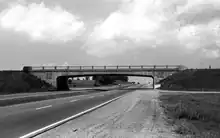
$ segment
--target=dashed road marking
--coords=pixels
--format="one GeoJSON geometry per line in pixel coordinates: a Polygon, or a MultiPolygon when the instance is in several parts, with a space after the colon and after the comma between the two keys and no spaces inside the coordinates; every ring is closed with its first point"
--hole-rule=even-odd
{"type": "Polygon", "coordinates": [[[45,106],[37,108],[35,109],[38,110],[48,108],[52,107],[52,105],[47,105],[49,106],[45,106]]]}
{"type": "Polygon", "coordinates": [[[75,100],[71,100],[70,102],[75,102],[79,100],[77,99],[73,99],[75,100]]]}

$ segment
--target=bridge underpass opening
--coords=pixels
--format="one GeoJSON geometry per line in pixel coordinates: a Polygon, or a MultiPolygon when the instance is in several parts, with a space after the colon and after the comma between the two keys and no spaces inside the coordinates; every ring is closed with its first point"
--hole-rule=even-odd
{"type": "Polygon", "coordinates": [[[93,76],[88,76],[82,75],[84,76],[61,76],[57,77],[56,81],[57,83],[57,90],[60,91],[66,90],[70,90],[70,88],[74,87],[78,87],[82,88],[83,86],[83,88],[90,87],[94,87],[95,83],[96,83],[94,79],[96,78],[93,76]]]}
{"type": "Polygon", "coordinates": [[[83,77],[69,77],[68,82],[69,89],[70,88],[81,87],[85,88],[83,87],[93,87],[95,83],[95,79],[94,81],[92,76],[85,76],[83,77]]]}
{"type": "Polygon", "coordinates": [[[138,76],[139,77],[135,76],[129,76],[128,78],[130,79],[127,81],[132,82],[136,84],[141,84],[149,87],[149,85],[151,89],[152,87],[153,89],[154,79],[153,77],[146,77],[140,76],[142,77],[138,76]]]}
{"type": "MultiPolygon", "coordinates": [[[[57,77],[57,90],[61,90],[59,91],[65,90],[69,90],[72,88],[78,87],[82,88],[98,86],[106,85],[110,85],[127,84],[137,83],[146,85],[151,86],[154,88],[154,77],[152,76],[146,75],[122,74],[102,74],[96,75],[92,74],[90,75],[84,75],[66,76],[61,76],[57,77]],[[103,82],[102,76],[124,76],[128,77],[127,83],[126,81],[120,81],[120,80],[110,84],[100,84],[100,80],[102,80],[103,82]]],[[[151,88],[150,86],[149,88],[151,88]]]]}

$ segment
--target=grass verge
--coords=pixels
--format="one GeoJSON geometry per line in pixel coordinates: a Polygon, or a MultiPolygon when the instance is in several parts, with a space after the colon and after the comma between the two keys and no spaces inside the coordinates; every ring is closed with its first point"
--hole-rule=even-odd
{"type": "Polygon", "coordinates": [[[183,136],[183,137],[196,138],[219,138],[220,136],[220,93],[218,94],[209,93],[203,94],[193,93],[195,94],[189,93],[173,93],[166,92],[168,93],[160,93],[159,99],[160,103],[160,105],[162,108],[166,117],[167,124],[171,126],[173,129],[173,131],[183,136]]]}

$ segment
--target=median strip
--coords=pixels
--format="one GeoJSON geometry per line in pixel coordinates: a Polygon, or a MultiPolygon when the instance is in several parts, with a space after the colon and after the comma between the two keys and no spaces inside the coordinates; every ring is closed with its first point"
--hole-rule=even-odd
{"type": "Polygon", "coordinates": [[[95,91],[80,92],[76,92],[60,93],[50,95],[32,96],[21,97],[12,99],[7,99],[1,100],[0,98],[0,107],[6,106],[10,106],[13,105],[26,103],[40,101],[53,99],[62,98],[74,96],[83,95],[94,93],[98,93],[101,91],[99,91],[93,90],[95,91]]]}
{"type": "MultiPolygon", "coordinates": [[[[43,95],[35,96],[37,95],[32,96],[28,96],[15,98],[4,99],[0,99],[0,107],[6,106],[10,106],[13,105],[26,103],[40,101],[53,99],[69,97],[73,96],[84,95],[94,93],[98,93],[104,90],[100,88],[98,89],[99,88],[92,90],[83,92],[79,91],[81,92],[73,92],[59,93],[59,92],[48,95],[43,95]]],[[[120,88],[117,87],[105,89],[104,91],[108,91],[112,90],[121,89],[126,87],[128,86],[122,86],[124,87],[120,88]]]]}

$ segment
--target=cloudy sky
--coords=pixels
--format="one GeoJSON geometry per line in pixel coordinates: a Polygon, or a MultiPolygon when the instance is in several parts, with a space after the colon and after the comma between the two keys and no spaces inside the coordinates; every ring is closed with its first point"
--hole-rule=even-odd
{"type": "Polygon", "coordinates": [[[190,67],[208,67],[209,64],[213,67],[220,67],[220,0],[120,0],[0,0],[0,69],[21,69],[23,65],[125,65],[180,64],[190,67]]]}

